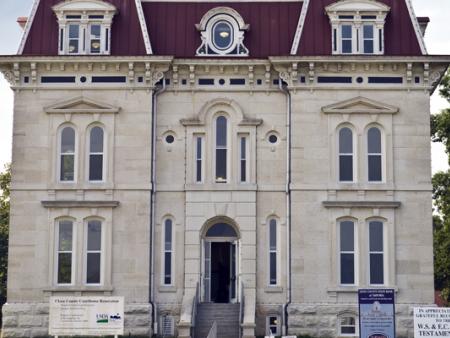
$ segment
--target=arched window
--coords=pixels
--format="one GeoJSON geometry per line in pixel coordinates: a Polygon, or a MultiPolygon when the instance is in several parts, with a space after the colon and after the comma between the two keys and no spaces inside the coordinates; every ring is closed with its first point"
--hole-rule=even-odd
{"type": "Polygon", "coordinates": [[[94,126],[90,131],[89,136],[89,181],[104,181],[104,132],[102,128],[98,126],[94,126]]]}
{"type": "Polygon", "coordinates": [[[60,143],[59,150],[60,148],[59,161],[59,177],[60,181],[65,182],[75,182],[75,148],[76,150],[75,141],[75,131],[73,127],[67,126],[62,129],[60,135],[60,143]]]}
{"type": "Polygon", "coordinates": [[[369,275],[370,279],[370,284],[373,285],[377,284],[380,285],[384,284],[384,249],[383,222],[379,221],[369,221],[369,261],[370,271],[369,275]]]}
{"type": "Polygon", "coordinates": [[[371,127],[367,133],[367,140],[368,172],[368,178],[369,182],[382,182],[382,152],[381,133],[379,129],[375,127],[371,127]]]}
{"type": "Polygon", "coordinates": [[[216,120],[216,148],[215,152],[216,160],[216,164],[215,168],[216,174],[216,183],[227,183],[227,119],[223,116],[219,116],[216,120]]]}
{"type": "Polygon", "coordinates": [[[74,226],[73,221],[69,220],[61,220],[57,222],[56,231],[57,244],[56,246],[57,250],[56,255],[56,284],[73,284],[74,280],[74,251],[73,253],[74,245],[74,226]]]}
{"type": "Polygon", "coordinates": [[[163,232],[164,236],[163,243],[164,243],[163,262],[163,285],[172,285],[172,271],[173,247],[173,223],[171,219],[166,219],[164,222],[163,232]]]}
{"type": "Polygon", "coordinates": [[[340,284],[348,284],[352,285],[355,284],[355,224],[352,220],[339,221],[339,254],[340,280],[340,284]]]}
{"type": "Polygon", "coordinates": [[[102,268],[101,264],[102,258],[102,222],[99,220],[90,220],[87,222],[86,241],[86,284],[101,284],[101,274],[102,268]]]}
{"type": "Polygon", "coordinates": [[[269,285],[277,285],[277,222],[274,218],[269,221],[269,285]]]}
{"type": "Polygon", "coordinates": [[[352,182],[354,178],[354,172],[353,165],[354,157],[353,134],[352,130],[348,127],[344,127],[339,130],[339,181],[344,182],[352,182]]]}
{"type": "Polygon", "coordinates": [[[205,237],[230,237],[237,238],[238,236],[234,228],[228,224],[224,223],[216,223],[207,230],[205,237]]]}

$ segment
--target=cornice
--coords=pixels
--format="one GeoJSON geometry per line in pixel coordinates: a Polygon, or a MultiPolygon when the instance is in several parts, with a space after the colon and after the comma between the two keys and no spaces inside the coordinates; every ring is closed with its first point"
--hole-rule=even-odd
{"type": "Polygon", "coordinates": [[[398,208],[401,206],[401,202],[395,201],[323,201],[322,203],[325,208],[375,208],[379,209],[384,208],[398,208]]]}
{"type": "Polygon", "coordinates": [[[87,201],[67,200],[60,200],[56,201],[41,201],[42,206],[46,208],[99,208],[103,207],[114,208],[119,206],[120,202],[118,201],[87,201]]]}

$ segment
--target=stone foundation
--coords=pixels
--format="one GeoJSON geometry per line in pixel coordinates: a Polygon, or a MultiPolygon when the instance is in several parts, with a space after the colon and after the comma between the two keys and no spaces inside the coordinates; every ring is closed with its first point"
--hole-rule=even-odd
{"type": "MultiPolygon", "coordinates": [[[[358,304],[291,304],[288,309],[289,317],[289,334],[304,335],[308,335],[321,338],[338,336],[338,324],[337,319],[339,314],[348,313],[358,314],[358,304]]],[[[413,308],[419,306],[436,306],[432,304],[396,304],[395,308],[396,312],[396,338],[410,338],[414,337],[413,319],[413,308]]]]}
{"type": "MultiPolygon", "coordinates": [[[[11,304],[5,304],[2,309],[3,317],[2,338],[29,337],[48,337],[49,313],[49,303],[13,303],[11,304]]],[[[150,337],[152,333],[151,328],[151,322],[152,310],[150,304],[125,304],[125,311],[124,336],[145,336],[150,337]]]]}

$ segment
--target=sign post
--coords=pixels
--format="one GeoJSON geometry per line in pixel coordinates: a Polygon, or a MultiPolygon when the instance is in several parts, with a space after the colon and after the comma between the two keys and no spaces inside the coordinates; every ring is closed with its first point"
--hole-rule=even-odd
{"type": "Polygon", "coordinates": [[[395,338],[395,310],[394,289],[361,289],[358,292],[359,308],[360,338],[395,338]]]}
{"type": "Polygon", "coordinates": [[[114,336],[123,335],[124,329],[124,297],[50,297],[49,332],[49,336],[101,336],[112,335],[114,336]]]}

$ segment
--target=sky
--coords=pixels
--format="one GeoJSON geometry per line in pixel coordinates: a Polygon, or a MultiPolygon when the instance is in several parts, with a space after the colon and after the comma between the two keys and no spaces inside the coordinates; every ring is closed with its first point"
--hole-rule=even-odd
{"type": "MultiPolygon", "coordinates": [[[[429,16],[431,20],[426,32],[425,39],[427,49],[429,54],[443,54],[450,55],[450,24],[448,24],[450,9],[450,0],[412,0],[415,12],[417,16],[429,16]]],[[[16,54],[22,33],[22,30],[16,22],[17,17],[22,16],[28,16],[32,5],[33,0],[0,0],[0,54],[16,54]]],[[[13,111],[13,92],[9,89],[9,85],[0,74],[0,171],[2,171],[5,164],[11,161],[11,150],[13,111]]],[[[432,169],[433,173],[448,168],[447,158],[442,144],[432,143],[432,169]]],[[[449,106],[448,102],[439,96],[437,90],[431,99],[431,113],[436,113],[449,106]]]]}

